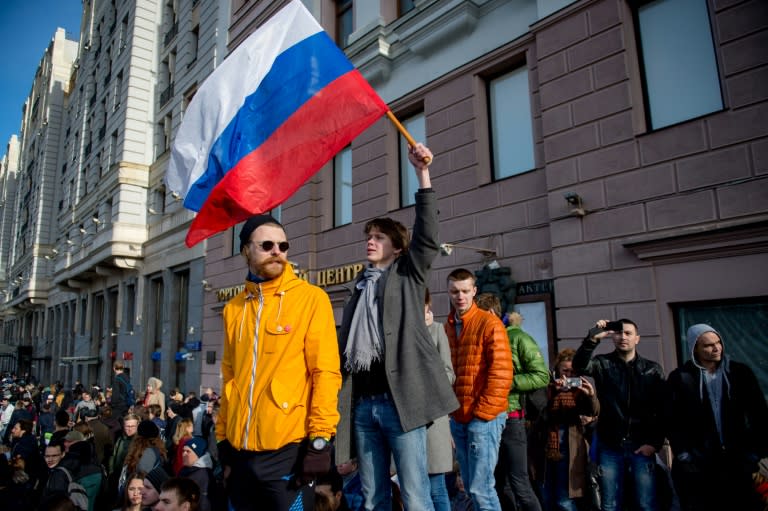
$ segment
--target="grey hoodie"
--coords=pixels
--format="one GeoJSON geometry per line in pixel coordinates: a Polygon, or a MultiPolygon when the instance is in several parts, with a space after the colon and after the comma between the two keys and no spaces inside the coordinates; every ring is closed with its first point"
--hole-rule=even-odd
{"type": "Polygon", "coordinates": [[[725,353],[723,336],[716,330],[709,325],[701,323],[691,326],[687,332],[686,339],[692,363],[700,369],[699,388],[700,396],[703,400],[704,396],[703,387],[706,383],[709,399],[713,412],[717,429],[720,435],[721,441],[723,440],[722,429],[722,401],[723,391],[730,392],[730,386],[728,382],[729,360],[725,353]],[[708,372],[697,360],[695,356],[694,351],[697,341],[703,334],[709,332],[714,332],[720,339],[723,350],[722,361],[714,373],[708,372]]]}

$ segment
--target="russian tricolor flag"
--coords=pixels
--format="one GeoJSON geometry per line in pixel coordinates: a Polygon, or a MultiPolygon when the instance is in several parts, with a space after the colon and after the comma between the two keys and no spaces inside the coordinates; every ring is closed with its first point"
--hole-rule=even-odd
{"type": "Polygon", "coordinates": [[[331,158],[389,110],[386,105],[300,2],[293,0],[242,43],[204,82],[189,105],[173,143],[166,182],[170,190],[183,195],[185,207],[198,212],[187,233],[186,244],[190,246],[253,215],[267,211],[282,203],[331,158]]]}

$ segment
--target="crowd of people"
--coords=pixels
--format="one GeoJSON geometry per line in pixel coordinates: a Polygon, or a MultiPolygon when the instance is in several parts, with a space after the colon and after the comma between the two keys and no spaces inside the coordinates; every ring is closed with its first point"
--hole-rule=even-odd
{"type": "Polygon", "coordinates": [[[580,511],[759,510],[768,502],[768,406],[753,370],[726,355],[724,337],[711,325],[699,324],[687,328],[688,361],[665,378],[661,365],[639,355],[640,329],[632,319],[596,320],[578,349],[562,349],[548,368],[537,342],[522,327],[522,315],[504,310],[494,294],[478,294],[475,273],[459,267],[445,277],[450,306],[444,326],[435,322],[427,283],[438,248],[437,198],[430,185],[430,150],[418,143],[408,151],[418,183],[412,232],[392,218],[375,218],[364,225],[367,266],[354,282],[338,330],[329,297],[323,290],[297,277],[286,258],[290,245],[283,225],[269,214],[248,218],[239,233],[240,252],[248,266],[244,289],[223,307],[222,395],[210,389],[202,396],[175,390],[166,398],[159,378],[149,378],[144,395],[136,397],[126,367],[116,362],[111,389],[17,384],[2,395],[5,458],[0,456],[0,500],[12,508],[119,510],[432,511],[580,511]],[[597,349],[605,339],[613,342],[613,350],[597,349]]]}
{"type": "Polygon", "coordinates": [[[146,391],[138,396],[133,392],[127,370],[121,362],[115,362],[112,386],[85,386],[79,382],[67,389],[60,381],[47,386],[8,374],[3,377],[0,406],[0,433],[3,439],[0,460],[0,501],[10,509],[64,510],[73,509],[92,511],[112,510],[181,509],[162,502],[178,497],[189,500],[200,510],[226,509],[226,496],[220,487],[221,475],[215,472],[215,426],[219,409],[219,396],[210,388],[200,396],[174,389],[167,398],[162,389],[162,381],[154,377],[148,379],[146,391]]]}

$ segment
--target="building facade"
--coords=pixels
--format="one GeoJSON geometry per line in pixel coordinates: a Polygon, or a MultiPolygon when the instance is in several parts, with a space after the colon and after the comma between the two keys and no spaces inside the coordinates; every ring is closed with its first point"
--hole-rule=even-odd
{"type": "MultiPolygon", "coordinates": [[[[767,12],[760,0],[654,1],[602,0],[302,0],[414,136],[435,152],[431,181],[439,197],[441,250],[429,283],[437,317],[449,313],[445,277],[457,266],[478,272],[483,289],[499,293],[507,308],[522,311],[529,330],[549,357],[564,347],[575,347],[596,319],[632,318],[641,328],[640,352],[671,370],[686,359],[683,331],[694,322],[709,322],[725,335],[727,352],[750,363],[768,390],[768,345],[759,340],[768,318],[768,260],[765,237],[768,226],[768,95],[767,12]]],[[[63,92],[56,165],[44,168],[32,132],[54,129],[31,117],[35,97],[29,97],[16,160],[12,140],[2,164],[2,342],[19,371],[34,370],[42,379],[107,383],[113,360],[124,360],[138,386],[151,374],[185,390],[220,386],[223,305],[244,284],[245,264],[238,252],[237,227],[219,234],[190,250],[182,244],[191,216],[163,183],[170,144],[198,84],[239,44],[285,2],[256,0],[91,1],[84,2],[83,27],[69,73],[59,86],[63,92]],[[51,182],[25,181],[26,170],[33,169],[51,182]]],[[[338,322],[352,282],[365,260],[362,226],[372,217],[389,216],[411,225],[415,184],[405,156],[405,142],[388,120],[382,119],[353,141],[277,210],[291,241],[290,258],[300,274],[328,291],[338,322]]]]}
{"type": "MultiPolygon", "coordinates": [[[[692,322],[712,322],[726,337],[726,351],[751,363],[768,391],[768,345],[760,341],[768,312],[768,257],[764,240],[768,216],[768,126],[765,122],[768,16],[761,1],[708,2],[599,0],[559,1],[382,0],[371,2],[316,0],[304,2],[409,129],[435,152],[432,183],[439,196],[441,253],[435,261],[430,283],[436,316],[449,313],[445,279],[450,270],[461,266],[480,273],[484,289],[492,289],[527,317],[523,327],[531,331],[550,357],[559,349],[576,346],[596,319],[632,318],[640,325],[640,353],[661,362],[668,372],[685,360],[684,331],[692,322]]],[[[338,318],[352,280],[365,259],[362,228],[368,219],[387,215],[411,224],[413,185],[403,158],[404,146],[394,127],[384,118],[362,134],[280,208],[291,243],[290,258],[308,279],[327,288],[338,318]]],[[[233,229],[209,239],[204,279],[214,288],[204,296],[204,349],[215,353],[203,367],[203,385],[219,385],[215,354],[221,352],[221,307],[243,282],[245,270],[233,229]]],[[[230,50],[277,10],[281,2],[235,1],[232,7],[230,50]]]]}
{"type": "MultiPolygon", "coordinates": [[[[29,179],[46,190],[29,195],[21,171],[16,178],[19,200],[11,214],[17,223],[9,240],[11,254],[3,311],[3,344],[18,350],[16,370],[20,373],[30,372],[44,383],[55,382],[110,385],[113,361],[123,360],[139,390],[150,375],[160,377],[170,388],[198,389],[200,360],[190,353],[199,349],[201,330],[196,320],[202,299],[203,246],[188,251],[183,244],[184,232],[192,216],[162,185],[172,133],[197,86],[225,56],[229,6],[213,0],[151,1],[84,0],[79,41],[66,41],[69,58],[55,77],[38,75],[25,113],[18,169],[29,168],[35,142],[30,129],[35,121],[35,86],[59,90],[59,103],[44,104],[50,133],[56,105],[57,139],[49,137],[44,147],[54,155],[47,162],[45,179],[29,179]],[[25,208],[35,208],[40,221],[29,223],[25,208]],[[29,250],[15,254],[30,241],[37,240],[29,250]]],[[[51,48],[61,43],[58,31],[51,48]]]]}

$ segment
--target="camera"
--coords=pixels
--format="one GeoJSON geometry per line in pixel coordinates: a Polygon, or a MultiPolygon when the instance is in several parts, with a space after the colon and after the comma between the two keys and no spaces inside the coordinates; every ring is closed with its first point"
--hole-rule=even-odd
{"type": "Polygon", "coordinates": [[[619,333],[623,332],[623,323],[620,321],[610,321],[606,323],[606,325],[605,329],[608,330],[619,333]]]}
{"type": "Polygon", "coordinates": [[[576,388],[581,387],[582,383],[581,378],[577,377],[568,377],[565,384],[567,389],[568,388],[576,388]]]}

